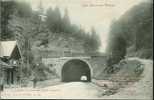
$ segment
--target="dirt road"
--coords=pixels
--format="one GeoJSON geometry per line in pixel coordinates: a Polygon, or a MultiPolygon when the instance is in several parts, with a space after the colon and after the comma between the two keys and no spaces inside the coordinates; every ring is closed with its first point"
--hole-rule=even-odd
{"type": "Polygon", "coordinates": [[[100,88],[92,83],[75,82],[71,82],[69,83],[65,83],[60,85],[50,86],[45,88],[35,89],[27,88],[13,89],[9,89],[5,90],[2,94],[2,98],[14,98],[12,99],[17,98],[15,99],[20,98],[59,98],[57,99],[64,98],[74,98],[78,99],[79,98],[99,98],[101,92],[99,91],[103,91],[100,88]]]}

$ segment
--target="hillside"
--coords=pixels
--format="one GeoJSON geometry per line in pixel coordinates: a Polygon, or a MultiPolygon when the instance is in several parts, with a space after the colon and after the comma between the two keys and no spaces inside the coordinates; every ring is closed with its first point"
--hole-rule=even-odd
{"type": "Polygon", "coordinates": [[[108,41],[109,39],[107,50],[108,54],[112,54],[111,60],[113,60],[113,63],[112,61],[111,65],[119,62],[120,60],[125,58],[126,57],[139,57],[145,59],[153,59],[153,19],[152,13],[153,15],[153,8],[152,10],[153,4],[149,2],[142,2],[138,4],[134,6],[126,12],[118,19],[113,21],[110,28],[109,37],[108,41]]]}
{"type": "Polygon", "coordinates": [[[83,41],[77,40],[76,37],[71,36],[66,34],[55,34],[57,33],[49,35],[47,39],[48,39],[48,43],[44,44],[43,45],[42,40],[39,40],[41,34],[35,37],[37,39],[33,42],[32,49],[33,51],[38,50],[42,51],[46,51],[50,52],[51,51],[59,53],[58,52],[61,54],[62,52],[66,52],[71,53],[69,52],[78,53],[84,53],[83,41]]]}
{"type": "MultiPolygon", "coordinates": [[[[133,77],[134,78],[135,76],[132,74],[131,73],[134,73],[134,70],[127,70],[125,71],[125,74],[123,74],[123,72],[124,70],[123,69],[125,69],[125,68],[122,68],[117,74],[115,74],[112,76],[113,79],[113,76],[114,76],[114,79],[118,79],[123,77],[124,78],[125,77],[125,80],[127,80],[127,82],[125,83],[124,82],[121,82],[121,85],[120,86],[121,88],[118,91],[117,93],[114,94],[109,96],[103,96],[103,99],[111,99],[111,98],[126,99],[127,98],[127,99],[144,99],[144,100],[152,100],[152,97],[154,97],[152,96],[152,91],[153,91],[153,81],[152,80],[153,80],[153,74],[152,74],[153,73],[153,61],[152,60],[140,59],[140,58],[129,58],[128,60],[130,61],[135,61],[135,62],[137,61],[140,62],[142,64],[142,68],[141,69],[143,69],[143,72],[138,76],[136,78],[139,78],[136,81],[132,81],[132,79],[130,77],[133,77]],[[117,76],[114,76],[115,75],[119,74],[120,76],[122,76],[122,77],[117,77],[117,76]],[[129,74],[129,76],[126,76],[127,74],[129,74]],[[120,74],[121,73],[121,74],[120,74]],[[128,79],[128,80],[127,80],[128,79]],[[126,84],[127,83],[127,84],[126,84]],[[122,85],[123,84],[123,85],[122,85]]],[[[126,64],[126,66],[129,66],[130,63],[126,64]]],[[[136,66],[136,64],[134,63],[133,65],[135,65],[136,66]]],[[[133,68],[133,67],[132,67],[133,68]]],[[[119,81],[120,82],[120,81],[119,81]]]]}

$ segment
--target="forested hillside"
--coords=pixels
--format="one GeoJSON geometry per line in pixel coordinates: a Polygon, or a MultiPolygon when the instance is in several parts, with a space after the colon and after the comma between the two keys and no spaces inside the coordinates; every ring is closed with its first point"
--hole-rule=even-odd
{"type": "Polygon", "coordinates": [[[90,32],[85,32],[85,31],[82,27],[78,27],[81,25],[76,25],[72,23],[69,17],[69,13],[66,8],[62,17],[62,15],[59,7],[58,6],[54,8],[48,8],[46,12],[41,5],[42,4],[38,5],[38,10],[33,10],[30,4],[26,2],[22,1],[0,1],[0,26],[1,24],[0,31],[0,39],[1,41],[5,41],[16,40],[21,50],[22,55],[24,64],[23,65],[23,70],[25,75],[22,76],[26,77],[24,76],[29,76],[31,75],[33,71],[38,72],[36,76],[39,76],[39,72],[40,74],[41,73],[40,77],[43,76],[44,72],[40,72],[38,71],[47,71],[44,66],[45,65],[42,65],[39,57],[39,53],[37,54],[35,53],[39,50],[42,50],[47,49],[45,50],[61,51],[59,52],[67,51],[85,53],[92,53],[97,52],[100,45],[100,40],[94,28],[93,29],[92,27],[90,32]],[[35,68],[37,67],[35,66],[39,63],[40,67],[35,68]]]}
{"type": "MultiPolygon", "coordinates": [[[[66,8],[63,16],[62,17],[61,12],[58,7],[52,8],[50,8],[46,11],[44,11],[40,4],[37,11],[32,10],[31,5],[25,2],[19,2],[9,1],[7,2],[1,2],[1,23],[2,27],[1,36],[1,40],[13,40],[16,38],[22,37],[25,39],[27,37],[30,43],[30,46],[33,46],[33,43],[37,42],[41,43],[36,46],[43,46],[47,47],[51,45],[54,46],[52,40],[57,43],[55,47],[63,45],[62,48],[65,47],[72,49],[74,48],[72,47],[71,47],[71,43],[76,43],[72,45],[80,44],[79,48],[83,51],[96,52],[100,46],[100,42],[98,37],[94,28],[91,29],[91,32],[86,32],[80,27],[74,24],[72,24],[69,18],[69,13],[66,8]],[[63,42],[67,42],[66,44],[63,42]]],[[[24,39],[20,40],[23,41],[23,40],[24,39]]]]}
{"type": "Polygon", "coordinates": [[[111,26],[110,29],[109,39],[107,51],[111,56],[112,62],[111,60],[109,61],[113,64],[118,62],[126,56],[130,56],[135,57],[135,56],[148,59],[153,57],[153,29],[152,31],[153,24],[152,19],[153,12],[153,8],[152,10],[153,5],[152,3],[144,2],[135,6],[128,11],[122,16],[117,20],[115,20],[113,21],[111,26]]]}

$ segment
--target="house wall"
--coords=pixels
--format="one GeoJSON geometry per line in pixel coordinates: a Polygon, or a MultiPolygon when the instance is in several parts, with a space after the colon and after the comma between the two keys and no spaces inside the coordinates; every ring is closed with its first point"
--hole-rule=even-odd
{"type": "Polygon", "coordinates": [[[4,80],[3,81],[4,86],[5,85],[16,84],[18,83],[18,79],[16,78],[20,75],[19,71],[19,67],[20,65],[18,60],[11,59],[7,62],[10,66],[11,65],[9,69],[9,67],[5,67],[2,69],[0,69],[0,81],[4,80]],[[15,60],[16,64],[14,62],[15,60]]]}
{"type": "MultiPolygon", "coordinates": [[[[18,77],[20,77],[20,73],[21,61],[20,59],[17,60],[12,58],[12,59],[9,60],[9,64],[13,67],[10,72],[11,74],[12,72],[11,76],[13,80],[13,83],[11,82],[11,84],[16,84],[19,83],[18,80],[19,82],[18,77]]],[[[9,80],[11,81],[11,79],[9,80]]]]}
{"type": "Polygon", "coordinates": [[[4,68],[3,71],[4,80],[5,84],[13,84],[17,83],[17,77],[19,76],[20,62],[21,55],[19,51],[18,44],[17,46],[17,41],[0,41],[0,56],[3,60],[4,62],[8,64],[8,65],[12,67],[13,68],[7,68],[9,67],[4,68]]]}

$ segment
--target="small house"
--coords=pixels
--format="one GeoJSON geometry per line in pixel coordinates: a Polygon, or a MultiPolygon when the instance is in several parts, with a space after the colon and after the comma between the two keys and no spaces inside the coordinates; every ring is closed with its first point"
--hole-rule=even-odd
{"type": "Polygon", "coordinates": [[[2,76],[0,76],[0,77],[4,77],[2,78],[5,84],[14,84],[19,81],[20,74],[21,62],[21,54],[18,46],[16,41],[0,41],[0,62],[1,60],[0,68],[2,76]]]}

